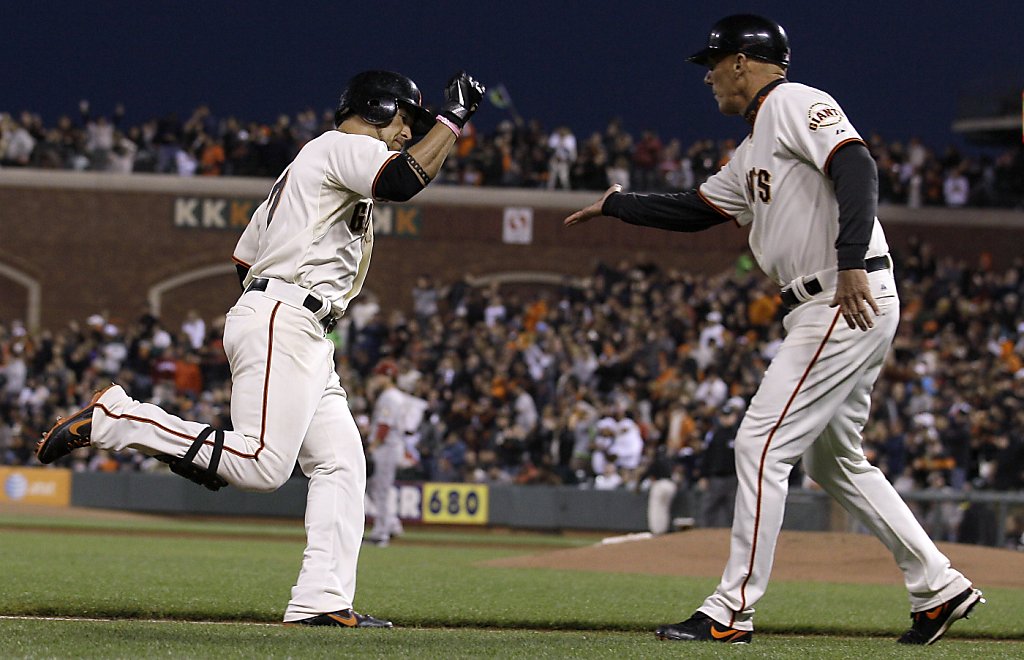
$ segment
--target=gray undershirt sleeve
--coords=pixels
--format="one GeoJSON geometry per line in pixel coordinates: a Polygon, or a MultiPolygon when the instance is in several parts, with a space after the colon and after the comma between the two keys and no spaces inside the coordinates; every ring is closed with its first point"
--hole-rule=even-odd
{"type": "Polygon", "coordinates": [[[852,142],[841,147],[833,156],[827,174],[832,178],[839,209],[839,233],[835,244],[839,270],[865,269],[864,259],[870,240],[877,209],[878,181],[877,166],[866,146],[860,142],[852,142]]]}

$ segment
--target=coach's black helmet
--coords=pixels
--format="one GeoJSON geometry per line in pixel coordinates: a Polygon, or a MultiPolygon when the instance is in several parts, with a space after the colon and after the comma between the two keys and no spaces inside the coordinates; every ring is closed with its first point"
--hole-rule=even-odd
{"type": "Polygon", "coordinates": [[[422,135],[429,131],[435,122],[434,116],[423,107],[421,92],[415,83],[407,77],[396,72],[374,70],[360,73],[353,77],[342,94],[335,115],[335,124],[339,125],[348,116],[355,114],[374,126],[384,126],[390,123],[397,113],[400,106],[404,107],[411,112],[413,135],[422,135]]]}
{"type": "Polygon", "coordinates": [[[726,17],[720,20],[712,27],[706,47],[689,57],[688,61],[704,66],[709,65],[709,59],[715,55],[722,54],[742,53],[750,57],[769,62],[788,68],[790,61],[790,48],[788,38],[782,26],[770,19],[755,15],[740,14],[726,17]]]}

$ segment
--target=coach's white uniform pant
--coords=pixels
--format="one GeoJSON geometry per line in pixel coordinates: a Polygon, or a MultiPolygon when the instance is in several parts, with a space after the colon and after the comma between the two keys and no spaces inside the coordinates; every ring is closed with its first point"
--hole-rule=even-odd
{"type": "Polygon", "coordinates": [[[742,630],[753,630],[753,606],[766,590],[783,517],[791,468],[802,456],[807,474],[882,541],[894,556],[903,573],[913,612],[934,607],[970,586],[969,580],[951,568],[949,560],[939,551],[882,472],[868,463],[861,448],[861,432],[869,414],[871,390],[883,365],[899,320],[899,302],[890,269],[867,274],[880,312],[870,330],[850,329],[830,304],[835,289],[827,290],[796,308],[784,318],[787,336],[766,372],[742,422],[735,443],[738,486],[729,559],[718,588],[698,609],[715,620],[742,630]]]}
{"type": "MultiPolygon", "coordinates": [[[[245,490],[272,492],[288,480],[297,461],[309,481],[305,520],[308,546],[283,620],[292,621],[353,606],[357,563],[364,523],[363,500],[366,482],[366,466],[360,437],[334,366],[332,342],[326,338],[319,322],[309,310],[276,300],[262,292],[247,292],[227,314],[223,341],[232,372],[231,418],[234,431],[226,432],[218,474],[232,485],[245,490]]],[[[130,447],[151,455],[183,456],[205,426],[170,415],[157,406],[132,400],[121,387],[112,387],[98,401],[93,417],[91,444],[101,449],[118,450],[130,447]]],[[[200,450],[193,463],[205,469],[211,456],[212,436],[200,450]]]]}

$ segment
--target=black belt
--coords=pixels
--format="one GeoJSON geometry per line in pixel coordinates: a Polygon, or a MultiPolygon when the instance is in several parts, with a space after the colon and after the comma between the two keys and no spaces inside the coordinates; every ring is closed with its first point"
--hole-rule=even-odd
{"type": "MultiPolygon", "coordinates": [[[[865,261],[865,270],[870,273],[888,268],[890,264],[890,259],[888,255],[884,255],[870,258],[865,261]]],[[[801,304],[793,290],[789,286],[781,291],[781,298],[783,306],[789,311],[801,304]]],[[[808,294],[812,296],[821,293],[823,289],[821,284],[817,277],[804,281],[804,288],[808,294]]]]}
{"type": "MultiPolygon", "coordinates": [[[[303,306],[314,314],[318,314],[321,310],[323,306],[323,302],[318,298],[312,294],[308,294],[303,301],[303,306]]],[[[256,278],[246,287],[245,292],[256,291],[266,291],[268,285],[269,279],[265,278],[256,278]]],[[[328,334],[335,326],[337,322],[337,318],[329,314],[319,320],[324,329],[328,334]]]]}

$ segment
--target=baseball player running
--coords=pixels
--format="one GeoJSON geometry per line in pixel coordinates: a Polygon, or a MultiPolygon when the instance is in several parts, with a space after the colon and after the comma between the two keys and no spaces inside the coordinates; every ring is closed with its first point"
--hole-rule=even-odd
{"type": "Polygon", "coordinates": [[[447,83],[441,112],[435,117],[423,107],[419,89],[411,79],[393,72],[369,71],[354,76],[344,91],[335,117],[337,128],[308,142],[277,180],[243,232],[233,255],[244,291],[225,319],[224,344],[234,382],[231,403],[232,431],[217,430],[172,416],[155,405],[135,401],[116,383],[96,395],[88,406],[55,424],[36,448],[41,463],[50,463],[87,444],[106,450],[136,449],[170,463],[175,472],[215,490],[227,484],[248,490],[273,491],[287,481],[297,460],[309,480],[306,514],[307,545],[298,577],[284,615],[284,623],[344,627],[392,627],[392,623],[353,611],[357,561],[363,532],[366,465],[359,434],[334,366],[333,345],[326,335],[364,284],[373,245],[372,209],[376,200],[407,201],[423,189],[437,173],[463,127],[480,103],[485,88],[463,71],[447,83]],[[424,137],[406,150],[414,135],[424,137]]]}
{"type": "Polygon", "coordinates": [[[937,641],[954,621],[965,617],[983,597],[935,546],[882,473],[865,459],[860,434],[868,414],[872,387],[880,372],[899,320],[899,303],[886,240],[877,218],[877,169],[865,144],[837,102],[825,92],[786,80],[790,52],[787,35],[776,22],[757,16],[736,14],[714,24],[705,47],[688,60],[708,68],[705,78],[723,114],[743,116],[751,129],[727,165],[694,191],[678,194],[623,194],[613,185],[598,202],[565,218],[569,227],[605,214],[633,224],[675,231],[700,231],[727,221],[750,227],[749,245],[762,270],[779,285],[788,312],[783,322],[787,335],[748,408],[735,440],[738,487],[729,558],[719,585],[690,619],[656,629],[659,639],[746,643],[752,640],[754,605],[766,590],[784,510],[789,472],[801,457],[807,473],[888,547],[903,573],[912,611],[912,626],[898,642],[927,645],[937,641]]]}

